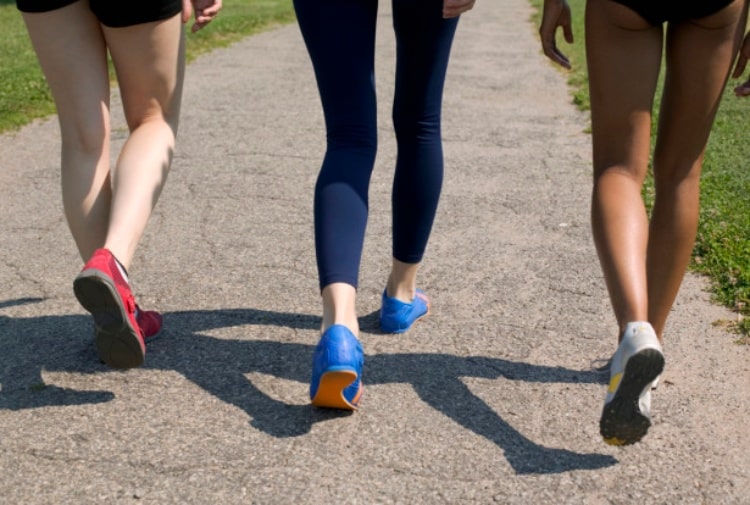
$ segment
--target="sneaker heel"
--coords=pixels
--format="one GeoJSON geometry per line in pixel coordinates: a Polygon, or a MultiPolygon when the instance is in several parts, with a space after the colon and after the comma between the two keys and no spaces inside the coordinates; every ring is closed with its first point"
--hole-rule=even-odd
{"type": "Polygon", "coordinates": [[[361,345],[358,340],[349,329],[341,325],[333,325],[324,332],[315,350],[313,358],[313,370],[310,391],[311,402],[313,406],[349,410],[356,410],[361,399],[363,388],[361,379],[362,369],[364,359],[361,345]]]}

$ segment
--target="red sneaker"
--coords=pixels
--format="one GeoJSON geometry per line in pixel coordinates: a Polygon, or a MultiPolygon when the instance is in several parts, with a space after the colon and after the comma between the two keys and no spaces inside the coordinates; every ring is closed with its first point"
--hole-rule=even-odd
{"type": "Polygon", "coordinates": [[[157,335],[160,331],[162,327],[163,321],[162,315],[155,311],[144,311],[136,304],[136,320],[144,338],[144,341],[148,342],[148,340],[157,335]]]}
{"type": "MultiPolygon", "coordinates": [[[[83,307],[93,315],[96,329],[96,345],[99,356],[102,361],[113,368],[124,369],[136,367],[143,364],[145,353],[144,333],[136,317],[136,302],[128,284],[121,274],[114,257],[110,251],[105,249],[97,249],[74,281],[73,286],[76,297],[83,307]]],[[[144,325],[151,331],[151,322],[144,325]]],[[[143,315],[141,319],[152,319],[143,315]]],[[[157,324],[157,332],[161,325],[157,324]]]]}

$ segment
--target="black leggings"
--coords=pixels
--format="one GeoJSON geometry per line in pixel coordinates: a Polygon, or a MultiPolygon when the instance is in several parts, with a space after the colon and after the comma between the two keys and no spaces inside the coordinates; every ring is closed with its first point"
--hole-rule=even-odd
{"type": "MultiPolygon", "coordinates": [[[[295,0],[294,4],[299,24],[313,64],[323,107],[327,133],[327,149],[315,190],[315,233],[320,289],[334,282],[343,282],[356,287],[368,213],[368,189],[377,149],[376,99],[374,81],[375,38],[378,0],[295,0]]],[[[392,249],[394,258],[407,263],[418,263],[422,259],[435,217],[443,179],[443,158],[440,127],[442,95],[451,46],[458,19],[442,19],[442,0],[393,0],[393,18],[397,50],[396,85],[393,109],[393,120],[398,149],[392,197],[393,240],[392,249]]]]}

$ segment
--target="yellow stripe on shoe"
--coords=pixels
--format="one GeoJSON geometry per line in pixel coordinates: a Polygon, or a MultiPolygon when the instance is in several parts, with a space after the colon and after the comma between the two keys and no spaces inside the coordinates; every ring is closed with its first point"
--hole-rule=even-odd
{"type": "Polygon", "coordinates": [[[624,372],[620,372],[610,378],[609,386],[607,392],[609,394],[614,394],[617,390],[622,379],[623,373],[624,372]]]}

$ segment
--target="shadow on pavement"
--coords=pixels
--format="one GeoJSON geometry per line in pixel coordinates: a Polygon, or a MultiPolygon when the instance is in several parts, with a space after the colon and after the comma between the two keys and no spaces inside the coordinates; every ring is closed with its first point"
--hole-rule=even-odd
{"type": "MultiPolygon", "coordinates": [[[[248,309],[166,312],[164,334],[150,345],[145,369],[176,371],[218,398],[241,409],[250,416],[252,426],[275,437],[292,437],[307,434],[314,423],[351,414],[314,408],[307,404],[291,405],[273,398],[258,389],[244,376],[249,373],[260,373],[303,383],[308,383],[313,345],[269,341],[221,339],[199,334],[203,331],[242,325],[281,326],[309,330],[319,328],[320,317],[248,309]]],[[[584,384],[607,382],[600,373],[536,365],[486,357],[459,357],[446,354],[405,353],[367,356],[363,375],[366,386],[396,383],[410,384],[422,400],[460,425],[497,444],[517,474],[543,474],[608,467],[618,463],[612,456],[600,454],[581,454],[566,450],[544,447],[528,439],[504,420],[461,381],[463,377],[494,379],[499,377],[527,382],[584,384]]],[[[17,410],[49,406],[65,406],[108,402],[115,396],[109,391],[79,391],[43,384],[42,370],[88,373],[108,373],[108,369],[98,361],[91,336],[93,327],[88,316],[77,315],[12,318],[0,315],[0,344],[3,350],[0,360],[0,409],[17,410]]],[[[0,308],[39,300],[0,301],[0,308]]],[[[363,328],[371,326],[365,319],[363,328]]]]}

